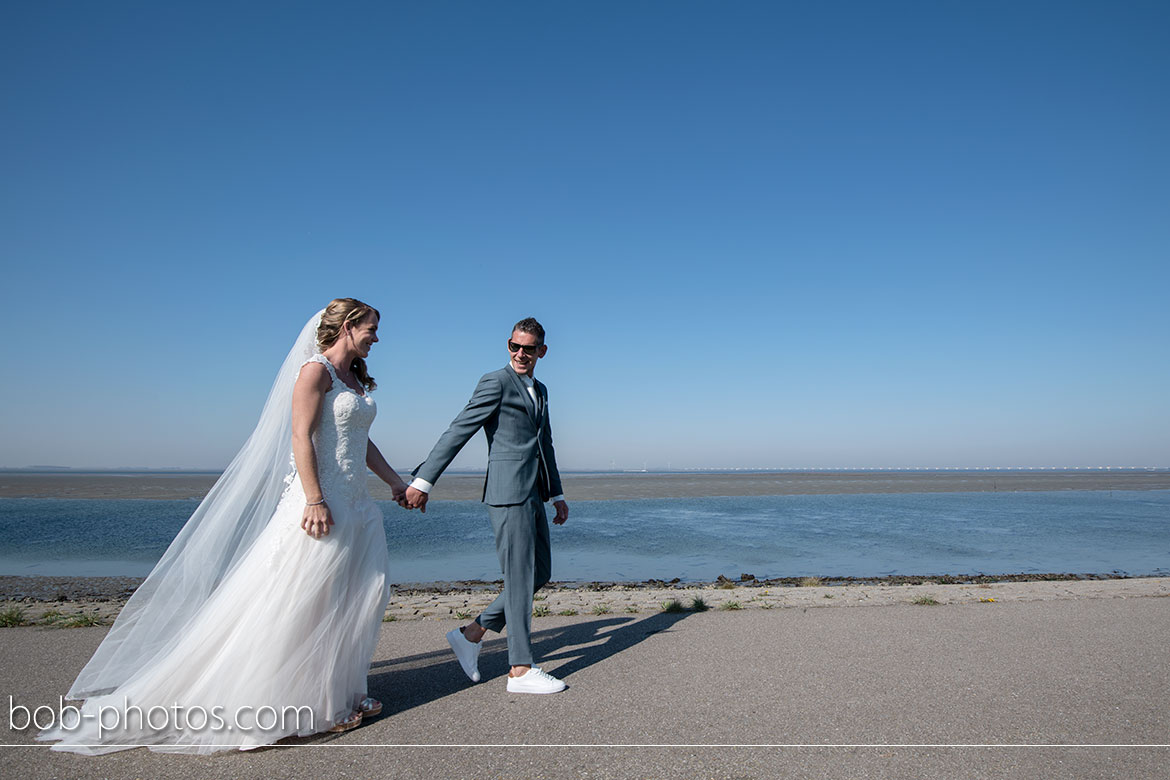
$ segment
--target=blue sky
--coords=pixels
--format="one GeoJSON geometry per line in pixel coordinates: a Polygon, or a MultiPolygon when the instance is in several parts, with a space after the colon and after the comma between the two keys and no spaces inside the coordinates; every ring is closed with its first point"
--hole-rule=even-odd
{"type": "MultiPolygon", "coordinates": [[[[223,467],[252,428],[276,367],[303,322],[333,296],[360,296],[383,311],[382,338],[371,359],[380,411],[372,435],[396,466],[419,463],[485,371],[503,366],[510,323],[532,314],[546,325],[550,349],[537,374],[547,385],[562,468],[1170,465],[1170,305],[1169,6],[1163,3],[1008,2],[118,3],[7,3],[0,13],[0,246],[10,346],[0,385],[0,465],[223,467]]],[[[455,466],[481,467],[485,448],[474,442],[455,466]]]]}

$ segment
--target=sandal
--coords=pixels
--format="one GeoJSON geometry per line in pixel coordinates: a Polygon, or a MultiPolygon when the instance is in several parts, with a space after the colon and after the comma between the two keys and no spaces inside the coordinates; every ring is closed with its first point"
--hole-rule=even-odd
{"type": "Polygon", "coordinates": [[[365,697],[360,702],[358,706],[358,711],[364,716],[373,716],[379,714],[382,710],[383,706],[381,702],[370,697],[365,697]]]}
{"type": "Polygon", "coordinates": [[[331,733],[341,733],[355,728],[361,725],[363,714],[360,710],[352,713],[346,719],[335,724],[326,731],[331,733]]]}

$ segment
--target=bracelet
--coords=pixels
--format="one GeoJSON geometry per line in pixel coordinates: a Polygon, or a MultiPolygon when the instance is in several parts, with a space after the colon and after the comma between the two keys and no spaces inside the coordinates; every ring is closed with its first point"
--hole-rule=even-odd
{"type": "Polygon", "coordinates": [[[322,499],[316,502],[308,503],[306,503],[306,506],[312,506],[321,505],[326,503],[326,499],[322,497],[322,499]]]}

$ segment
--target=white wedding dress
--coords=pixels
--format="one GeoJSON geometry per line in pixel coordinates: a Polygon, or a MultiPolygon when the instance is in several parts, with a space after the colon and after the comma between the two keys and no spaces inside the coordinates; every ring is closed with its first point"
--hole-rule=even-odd
{"type": "Polygon", "coordinates": [[[141,746],[160,751],[201,753],[266,745],[288,736],[318,733],[347,718],[367,692],[367,675],[389,596],[388,555],[381,514],[368,493],[365,464],[369,429],[376,411],[373,399],[341,383],[327,359],[318,354],[309,359],[326,365],[332,380],[314,438],[319,477],[334,523],[327,535],[314,540],[300,526],[306,496],[295,472],[286,477],[287,485],[269,522],[174,640],[109,693],[86,699],[79,718],[68,718],[38,736],[43,740],[60,740],[52,749],[94,754],[141,746]]]}

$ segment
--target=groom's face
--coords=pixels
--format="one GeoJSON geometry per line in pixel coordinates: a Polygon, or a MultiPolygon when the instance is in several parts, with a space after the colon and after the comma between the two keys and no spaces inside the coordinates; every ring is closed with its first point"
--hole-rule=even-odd
{"type": "Polygon", "coordinates": [[[531,334],[516,330],[511,335],[508,346],[511,366],[518,373],[532,377],[537,360],[545,355],[547,347],[541,343],[537,337],[531,334]],[[513,351],[513,347],[518,347],[513,351]]]}

